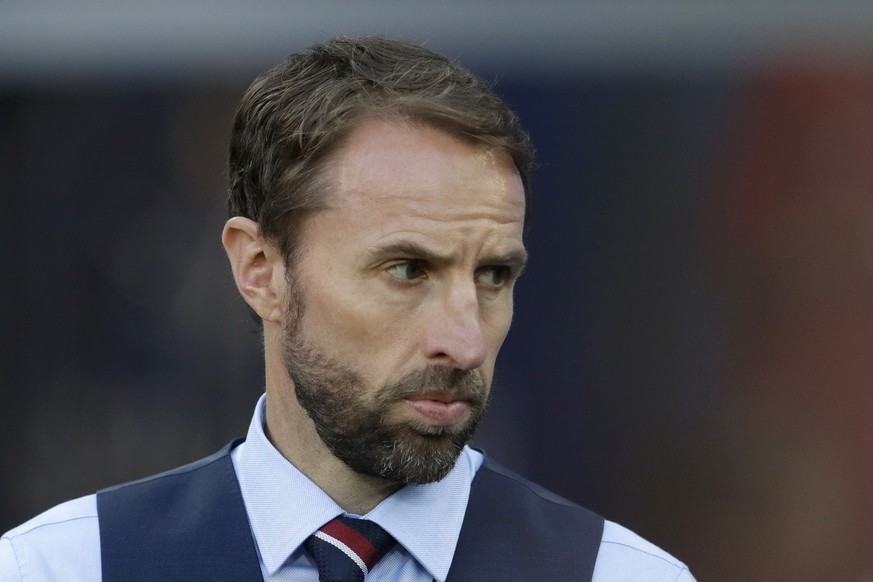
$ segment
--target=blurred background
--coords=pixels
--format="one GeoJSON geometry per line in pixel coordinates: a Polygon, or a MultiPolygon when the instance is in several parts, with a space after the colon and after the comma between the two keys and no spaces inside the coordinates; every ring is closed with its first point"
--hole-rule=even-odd
{"type": "Polygon", "coordinates": [[[5,531],[55,503],[199,458],[244,433],[263,384],[259,341],[232,283],[219,238],[224,216],[224,167],[230,123],[237,101],[254,76],[293,52],[335,35],[376,33],[413,39],[463,62],[483,77],[519,112],[538,149],[530,267],[518,287],[515,325],[499,361],[495,402],[475,442],[517,470],[645,536],[688,563],[700,581],[873,581],[873,32],[871,2],[713,2],[331,1],[5,1],[0,4],[0,530],[5,531]]]}

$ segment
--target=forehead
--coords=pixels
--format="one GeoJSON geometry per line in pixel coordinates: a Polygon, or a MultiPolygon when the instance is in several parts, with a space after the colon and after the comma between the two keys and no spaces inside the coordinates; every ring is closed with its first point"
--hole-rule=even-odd
{"type": "Polygon", "coordinates": [[[498,149],[461,140],[433,127],[405,122],[392,122],[370,119],[359,122],[327,167],[327,205],[331,208],[356,208],[362,212],[390,211],[449,220],[453,217],[471,219],[479,217],[502,223],[514,223],[523,219],[525,207],[524,191],[518,171],[509,155],[498,149]]]}

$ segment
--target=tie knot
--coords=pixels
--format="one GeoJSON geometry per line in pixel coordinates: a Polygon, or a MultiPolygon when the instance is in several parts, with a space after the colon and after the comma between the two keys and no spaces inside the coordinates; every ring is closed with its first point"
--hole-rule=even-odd
{"type": "Polygon", "coordinates": [[[362,582],[369,571],[396,543],[393,537],[377,524],[368,520],[344,516],[340,516],[326,524],[306,540],[304,545],[314,560],[318,569],[321,582],[362,582]]]}

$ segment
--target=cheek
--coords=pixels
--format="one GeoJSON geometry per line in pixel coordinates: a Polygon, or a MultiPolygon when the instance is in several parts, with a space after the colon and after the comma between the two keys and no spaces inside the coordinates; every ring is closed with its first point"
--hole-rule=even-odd
{"type": "Polygon", "coordinates": [[[366,290],[345,282],[338,282],[335,286],[316,288],[307,294],[307,306],[304,317],[304,324],[310,332],[310,337],[317,337],[325,350],[333,356],[349,363],[376,363],[391,356],[396,357],[398,351],[403,351],[397,346],[412,345],[410,319],[403,310],[369,296],[366,290]]]}

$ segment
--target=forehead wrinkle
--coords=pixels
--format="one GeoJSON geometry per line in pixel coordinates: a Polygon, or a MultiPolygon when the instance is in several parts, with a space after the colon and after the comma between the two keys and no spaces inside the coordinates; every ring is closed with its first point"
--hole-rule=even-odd
{"type": "Polygon", "coordinates": [[[400,233],[391,233],[368,247],[367,256],[372,262],[402,258],[423,260],[438,266],[446,265],[454,261],[465,261],[465,257],[471,259],[474,264],[493,263],[510,265],[522,269],[527,261],[527,252],[520,240],[516,241],[513,237],[496,237],[486,236],[478,241],[472,241],[468,238],[462,238],[463,244],[440,240],[419,231],[407,231],[400,233]]]}

